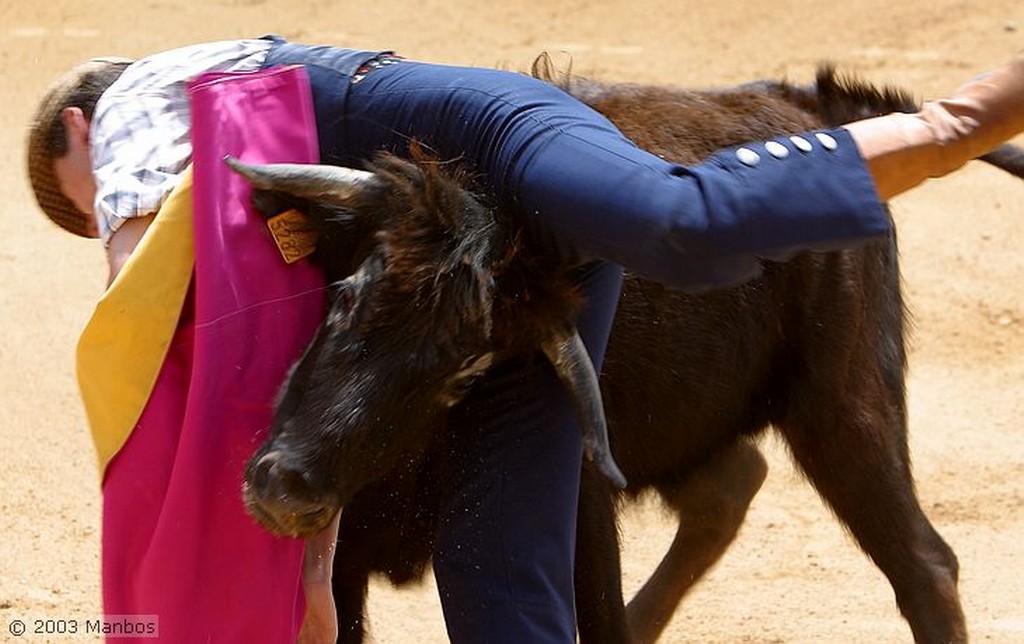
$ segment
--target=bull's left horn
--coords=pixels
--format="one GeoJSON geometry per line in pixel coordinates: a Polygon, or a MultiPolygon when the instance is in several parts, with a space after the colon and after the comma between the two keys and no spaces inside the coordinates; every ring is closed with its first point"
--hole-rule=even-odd
{"type": "Polygon", "coordinates": [[[380,186],[380,181],[373,172],[328,165],[283,163],[279,164],[249,165],[227,155],[224,160],[227,165],[247,179],[252,186],[257,188],[285,192],[302,198],[327,202],[342,206],[348,206],[352,199],[364,191],[380,186]]]}
{"type": "Polygon", "coordinates": [[[561,380],[568,390],[577,414],[583,436],[583,444],[586,455],[611,482],[620,489],[626,487],[627,481],[615,462],[610,449],[607,426],[597,375],[586,349],[576,329],[572,328],[567,333],[557,334],[542,344],[542,349],[554,367],[561,380]]]}

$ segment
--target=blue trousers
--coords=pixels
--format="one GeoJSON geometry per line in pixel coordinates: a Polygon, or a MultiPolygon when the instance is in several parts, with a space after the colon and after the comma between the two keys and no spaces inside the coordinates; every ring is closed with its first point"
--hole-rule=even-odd
{"type": "MultiPolygon", "coordinates": [[[[433,564],[449,635],[453,642],[575,642],[575,619],[573,584],[576,514],[583,444],[571,405],[556,374],[540,353],[496,365],[453,411],[449,428],[452,451],[444,472],[438,548],[433,564]]],[[[602,362],[620,290],[622,272],[615,264],[594,261],[579,276],[589,302],[577,325],[597,369],[602,362]]]]}
{"type": "MultiPolygon", "coordinates": [[[[599,369],[621,285],[621,266],[676,288],[694,290],[736,283],[759,274],[759,257],[780,260],[805,249],[828,250],[889,233],[889,221],[852,139],[842,129],[747,145],[745,151],[725,150],[695,167],[680,167],[637,148],[602,116],[549,85],[509,72],[405,62],[376,69],[352,83],[354,71],[375,53],[280,44],[267,63],[306,63],[312,81],[323,162],[359,166],[381,148],[404,155],[412,138],[426,145],[441,159],[459,159],[477,171],[503,203],[514,208],[532,233],[549,242],[552,252],[592,259],[580,276],[589,303],[577,325],[599,369]]],[[[457,447],[445,473],[441,525],[434,567],[450,636],[455,642],[575,642],[572,577],[582,440],[568,400],[551,369],[535,356],[495,366],[454,411],[451,429],[457,447]]]]}

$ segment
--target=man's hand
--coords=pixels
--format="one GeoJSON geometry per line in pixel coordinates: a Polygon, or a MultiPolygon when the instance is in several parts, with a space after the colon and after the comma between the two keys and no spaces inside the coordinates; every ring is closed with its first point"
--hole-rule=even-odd
{"type": "Polygon", "coordinates": [[[304,583],[306,611],[297,641],[300,644],[334,644],[338,637],[338,624],[330,580],[324,582],[304,583]]]}
{"type": "Polygon", "coordinates": [[[303,585],[306,603],[306,610],[302,626],[297,640],[299,644],[334,644],[338,637],[338,625],[331,584],[331,576],[340,518],[340,510],[331,522],[322,532],[307,540],[303,569],[303,585]]]}

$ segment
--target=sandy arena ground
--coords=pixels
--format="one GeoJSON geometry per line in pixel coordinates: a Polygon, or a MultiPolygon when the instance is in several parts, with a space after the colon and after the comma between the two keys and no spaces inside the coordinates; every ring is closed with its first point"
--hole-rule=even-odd
{"type": "MultiPolygon", "coordinates": [[[[25,176],[23,143],[30,112],[48,82],[70,65],[90,56],[111,53],[134,56],[187,43],[275,32],[298,41],[396,49],[407,56],[437,61],[523,69],[540,50],[571,54],[576,72],[603,78],[707,86],[773,76],[809,81],[816,63],[827,58],[876,82],[894,82],[930,97],[1011,56],[1024,46],[1024,8],[1018,0],[850,0],[838,3],[804,0],[750,1],[466,0],[386,0],[364,3],[317,0],[51,0],[47,2],[0,0],[0,137],[8,154],[0,156],[3,199],[0,236],[0,641],[14,618],[93,618],[99,615],[98,556],[99,495],[93,455],[73,376],[73,345],[105,281],[105,267],[99,244],[64,235],[37,212],[25,176]]],[[[1024,402],[1024,184],[976,163],[957,176],[930,184],[896,201],[907,295],[916,320],[909,387],[913,454],[920,495],[930,517],[961,558],[961,596],[975,641],[1024,642],[1024,444],[1019,425],[1024,402]]],[[[890,585],[845,535],[773,441],[766,441],[773,469],[733,550],[676,615],[666,642],[895,642],[911,640],[909,630],[895,609],[890,585]]],[[[446,641],[432,584],[398,592],[381,584],[371,590],[372,629],[376,642],[446,641]]],[[[624,522],[626,589],[636,588],[667,546],[672,527],[654,506],[632,510],[624,522]]]]}

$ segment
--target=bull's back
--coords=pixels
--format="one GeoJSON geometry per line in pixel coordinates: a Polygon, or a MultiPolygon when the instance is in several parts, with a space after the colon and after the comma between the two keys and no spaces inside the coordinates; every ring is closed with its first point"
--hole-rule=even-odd
{"type": "MultiPolygon", "coordinates": [[[[804,254],[785,264],[766,263],[765,275],[744,285],[696,295],[676,292],[627,274],[602,375],[602,385],[610,426],[613,451],[634,491],[684,471],[744,434],[754,433],[783,418],[790,400],[818,392],[797,390],[825,386],[829,371],[855,357],[901,391],[903,383],[903,314],[894,239],[886,239],[836,253],[804,254]]],[[[572,91],[611,120],[638,145],[673,162],[691,164],[724,147],[829,126],[818,115],[813,95],[781,84],[763,83],[733,90],[702,92],[624,85],[577,85],[572,91]]]]}
{"type": "Polygon", "coordinates": [[[629,138],[642,148],[671,161],[692,165],[720,148],[785,134],[795,134],[824,126],[822,120],[813,109],[814,94],[781,83],[765,82],[721,90],[697,91],[666,87],[624,84],[603,84],[580,80],[570,84],[566,89],[594,109],[607,117],[629,138]]]}

